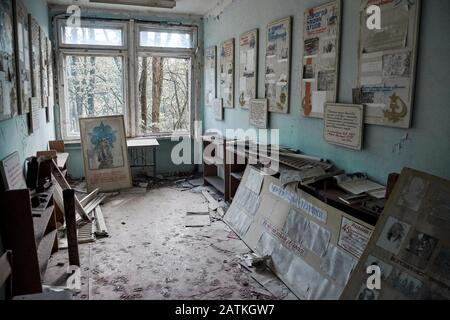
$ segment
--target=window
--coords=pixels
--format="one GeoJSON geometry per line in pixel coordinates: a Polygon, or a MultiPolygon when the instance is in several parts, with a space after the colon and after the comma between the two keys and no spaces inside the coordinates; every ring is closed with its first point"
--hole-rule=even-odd
{"type": "Polygon", "coordinates": [[[65,20],[61,19],[57,21],[58,29],[58,49],[60,62],[59,81],[61,114],[60,116],[63,139],[68,140],[79,139],[79,118],[124,114],[127,136],[168,136],[174,132],[185,134],[191,134],[191,123],[195,115],[192,110],[196,95],[193,78],[199,73],[195,69],[196,28],[183,26],[164,26],[147,23],[136,23],[128,21],[82,20],[79,26],[68,26],[65,20]],[[134,30],[135,39],[127,39],[130,30],[134,30]]]}
{"type": "Polygon", "coordinates": [[[79,117],[88,117],[124,114],[124,66],[123,57],[119,56],[89,55],[82,55],[66,54],[64,58],[66,109],[65,120],[67,137],[78,137],[80,133],[79,130],[79,117]]]}

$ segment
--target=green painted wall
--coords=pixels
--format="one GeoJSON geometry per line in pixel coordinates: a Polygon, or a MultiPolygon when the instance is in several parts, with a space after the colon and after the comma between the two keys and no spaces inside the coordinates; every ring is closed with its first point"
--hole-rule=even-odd
{"type": "MultiPolygon", "coordinates": [[[[0,160],[12,153],[18,151],[23,162],[29,156],[33,155],[40,150],[46,150],[48,141],[55,139],[55,129],[54,122],[46,123],[45,114],[45,109],[40,109],[40,127],[35,133],[28,135],[27,123],[26,116],[18,116],[14,118],[0,122],[0,160]]],[[[47,35],[49,34],[49,18],[46,1],[44,0],[23,0],[30,13],[34,16],[47,35]]]]}
{"type": "MultiPolygon", "coordinates": [[[[450,60],[448,56],[450,49],[450,38],[447,33],[450,28],[450,0],[423,0],[422,12],[413,125],[411,129],[405,130],[368,125],[365,129],[364,150],[360,152],[351,151],[324,143],[322,136],[323,124],[322,120],[308,119],[303,118],[300,113],[300,88],[303,12],[307,8],[326,3],[326,0],[234,0],[218,19],[209,18],[204,25],[204,41],[206,48],[233,37],[238,39],[241,33],[256,28],[260,28],[259,77],[258,97],[264,97],[265,32],[267,24],[274,20],[288,16],[293,16],[293,46],[291,86],[291,111],[290,115],[271,114],[270,127],[280,129],[281,145],[300,149],[305,153],[329,159],[348,172],[365,171],[374,179],[380,182],[385,182],[389,173],[398,172],[406,166],[418,169],[443,177],[450,178],[450,73],[450,60]],[[394,147],[407,132],[409,138],[398,153],[394,147]]],[[[341,53],[339,102],[349,104],[352,100],[352,88],[356,87],[359,26],[359,1],[351,0],[343,0],[342,49],[341,53]]],[[[225,110],[225,122],[214,121],[212,108],[205,108],[204,113],[205,129],[248,128],[248,112],[238,108],[225,110]]],[[[238,81],[236,74],[236,92],[238,81]]]]}

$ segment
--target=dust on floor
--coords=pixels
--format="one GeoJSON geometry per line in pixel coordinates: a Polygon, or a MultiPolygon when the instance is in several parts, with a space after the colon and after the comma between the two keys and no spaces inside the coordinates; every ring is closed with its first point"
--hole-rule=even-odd
{"type": "MultiPolygon", "coordinates": [[[[73,299],[101,300],[105,299],[118,300],[150,299],[154,300],[173,299],[212,299],[216,300],[245,299],[249,300],[264,299],[296,299],[281,282],[276,285],[280,288],[274,296],[251,277],[251,273],[240,265],[237,255],[251,252],[242,241],[231,236],[229,227],[220,220],[213,220],[211,226],[196,228],[186,228],[183,223],[188,205],[206,201],[202,195],[190,192],[184,192],[171,188],[152,189],[144,194],[121,194],[109,199],[102,207],[110,237],[98,240],[94,243],[79,245],[81,263],[82,289],[73,299]]],[[[51,257],[46,277],[46,284],[58,285],[67,266],[67,250],[61,250],[51,257]]]]}

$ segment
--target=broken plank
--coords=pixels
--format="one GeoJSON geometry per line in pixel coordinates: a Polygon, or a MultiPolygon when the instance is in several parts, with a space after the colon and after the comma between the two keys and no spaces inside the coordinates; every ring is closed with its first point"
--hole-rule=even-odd
{"type": "Polygon", "coordinates": [[[102,211],[100,206],[97,206],[95,209],[94,216],[95,214],[95,220],[97,228],[95,235],[98,237],[107,237],[109,236],[107,228],[102,211]]]}
{"type": "Polygon", "coordinates": [[[83,207],[85,207],[96,198],[99,192],[99,189],[95,189],[95,190],[81,200],[80,203],[83,207]]]}

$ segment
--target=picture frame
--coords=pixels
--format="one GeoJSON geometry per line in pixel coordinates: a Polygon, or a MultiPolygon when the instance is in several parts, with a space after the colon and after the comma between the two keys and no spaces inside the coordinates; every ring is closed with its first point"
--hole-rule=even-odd
{"type": "Polygon", "coordinates": [[[250,101],[250,111],[249,122],[251,126],[261,129],[267,129],[268,127],[268,118],[269,114],[268,109],[268,100],[266,99],[253,99],[251,100],[250,101]]]}
{"type": "Polygon", "coordinates": [[[224,120],[224,116],[223,99],[221,98],[217,98],[213,100],[213,108],[215,120],[219,121],[223,121],[224,120]]]}
{"type": "Polygon", "coordinates": [[[205,49],[205,97],[204,96],[206,106],[213,106],[213,101],[217,96],[217,46],[213,46],[205,49]]]}
{"type": "Polygon", "coordinates": [[[266,35],[266,56],[265,79],[265,97],[269,102],[269,112],[288,114],[290,105],[290,84],[291,62],[292,32],[292,17],[288,17],[283,19],[272,22],[267,26],[266,35]]]}
{"type": "Polygon", "coordinates": [[[219,55],[220,57],[219,72],[220,92],[220,96],[223,100],[223,108],[234,108],[234,97],[235,61],[235,42],[234,38],[222,42],[220,46],[220,51],[219,55]]]}
{"type": "Polygon", "coordinates": [[[98,188],[102,192],[114,191],[132,187],[131,170],[129,164],[124,117],[122,114],[117,116],[111,116],[84,118],[79,118],[81,142],[85,175],[88,193],[98,188]]]}
{"type": "Polygon", "coordinates": [[[243,109],[250,109],[250,100],[257,98],[258,82],[258,63],[259,33],[258,29],[254,29],[242,34],[239,39],[239,95],[238,93],[239,106],[243,109]]]}
{"type": "Polygon", "coordinates": [[[301,82],[301,112],[304,117],[309,118],[323,118],[325,103],[332,103],[337,101],[337,96],[339,85],[339,77],[342,7],[342,0],[335,0],[324,4],[304,11],[303,33],[302,73],[301,82]]]}
{"type": "Polygon", "coordinates": [[[41,70],[41,108],[48,108],[48,98],[49,94],[48,91],[49,87],[48,80],[48,64],[47,41],[47,37],[44,31],[39,27],[40,33],[40,56],[41,60],[40,64],[41,70]]]}

